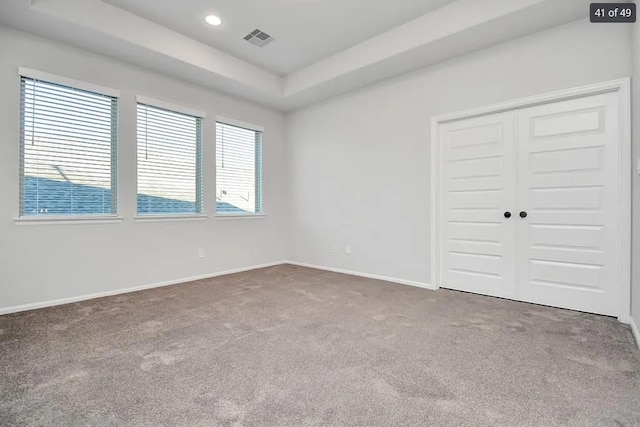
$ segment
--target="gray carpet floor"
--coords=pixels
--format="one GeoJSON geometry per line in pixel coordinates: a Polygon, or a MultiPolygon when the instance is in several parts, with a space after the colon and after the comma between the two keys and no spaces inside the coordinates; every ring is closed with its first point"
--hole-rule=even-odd
{"type": "Polygon", "coordinates": [[[610,318],[445,290],[433,291],[293,266],[276,267],[0,317],[0,425],[36,425],[335,426],[515,425],[640,425],[640,355],[629,328],[610,318]]]}

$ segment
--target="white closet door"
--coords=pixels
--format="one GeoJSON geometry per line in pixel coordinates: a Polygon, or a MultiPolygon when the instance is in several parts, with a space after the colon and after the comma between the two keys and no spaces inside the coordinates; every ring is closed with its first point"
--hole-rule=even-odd
{"type": "Polygon", "coordinates": [[[611,93],[548,104],[519,110],[517,114],[518,134],[517,209],[514,219],[517,224],[518,259],[517,264],[518,300],[615,316],[619,309],[618,237],[619,233],[618,212],[620,208],[619,169],[619,141],[617,94],[611,93]],[[526,219],[519,216],[520,210],[527,213],[526,219]]]}
{"type": "Polygon", "coordinates": [[[508,112],[442,124],[440,128],[441,154],[440,159],[441,180],[440,205],[441,230],[440,285],[444,287],[502,297],[515,298],[515,236],[517,221],[515,209],[514,154],[515,112],[508,112]],[[505,218],[504,212],[511,211],[511,218],[505,218]]]}

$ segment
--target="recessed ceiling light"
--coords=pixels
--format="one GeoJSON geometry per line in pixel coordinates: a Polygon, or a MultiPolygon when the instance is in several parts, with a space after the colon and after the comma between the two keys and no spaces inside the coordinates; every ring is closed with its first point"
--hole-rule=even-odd
{"type": "Polygon", "coordinates": [[[221,19],[218,16],[214,15],[208,15],[207,17],[206,15],[205,21],[209,24],[213,26],[218,26],[222,23],[221,19]]]}

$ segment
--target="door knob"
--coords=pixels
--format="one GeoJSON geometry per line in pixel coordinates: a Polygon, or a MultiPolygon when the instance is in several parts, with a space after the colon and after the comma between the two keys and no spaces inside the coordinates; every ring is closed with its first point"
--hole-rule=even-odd
{"type": "Polygon", "coordinates": [[[511,212],[507,211],[505,212],[504,213],[504,217],[506,218],[510,218],[511,216],[511,212]]]}
{"type": "Polygon", "coordinates": [[[520,217],[522,218],[526,218],[528,214],[527,213],[526,211],[521,211],[519,214],[520,217]]]}

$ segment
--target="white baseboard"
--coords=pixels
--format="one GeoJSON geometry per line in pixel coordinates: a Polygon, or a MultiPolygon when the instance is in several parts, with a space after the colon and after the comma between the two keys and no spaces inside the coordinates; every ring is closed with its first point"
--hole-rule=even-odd
{"type": "Polygon", "coordinates": [[[287,264],[310,268],[327,271],[344,274],[362,277],[379,280],[427,289],[432,290],[437,290],[437,288],[427,283],[420,282],[384,276],[341,269],[293,261],[286,261],[287,264]]]}
{"type": "Polygon", "coordinates": [[[0,315],[25,311],[54,306],[78,302],[98,298],[117,295],[149,289],[179,284],[199,280],[207,279],[220,276],[237,273],[284,264],[284,261],[274,262],[238,268],[219,272],[190,277],[178,279],[157,283],[138,286],[84,295],[33,303],[9,307],[0,308],[0,315]]]}
{"type": "Polygon", "coordinates": [[[629,323],[629,324],[636,341],[636,343],[639,349],[640,349],[640,332],[633,318],[632,317],[629,323]]]}
{"type": "Polygon", "coordinates": [[[284,264],[288,264],[345,274],[363,277],[434,290],[437,289],[428,284],[419,282],[377,275],[346,270],[290,261],[280,261],[276,262],[255,265],[196,276],[188,277],[162,282],[132,287],[113,290],[103,292],[33,303],[8,307],[0,308],[0,315],[13,313],[37,309],[72,303],[133,292],[183,283],[237,273],[284,264]]]}

